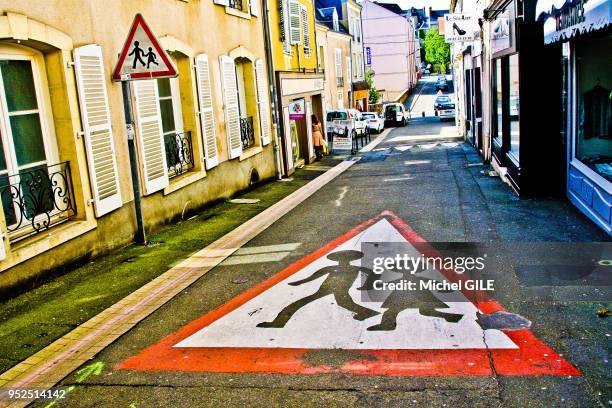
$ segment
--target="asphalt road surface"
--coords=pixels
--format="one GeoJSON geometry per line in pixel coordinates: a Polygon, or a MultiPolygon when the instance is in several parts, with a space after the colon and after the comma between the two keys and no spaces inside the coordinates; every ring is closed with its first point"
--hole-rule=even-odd
{"type": "MultiPolygon", "coordinates": [[[[422,78],[417,86],[412,92],[405,104],[405,107],[409,113],[411,118],[423,117],[423,113],[427,116],[435,116],[434,107],[434,103],[438,93],[435,88],[438,76],[439,75],[431,75],[422,78]]],[[[442,94],[447,95],[454,99],[454,87],[451,75],[447,75],[447,82],[449,86],[448,90],[442,91],[442,94]]]]}
{"type": "MultiPolygon", "coordinates": [[[[575,407],[608,406],[610,373],[609,363],[610,319],[599,319],[594,311],[610,299],[609,287],[580,284],[570,277],[547,293],[534,293],[518,272],[522,267],[550,261],[552,253],[536,243],[607,240],[603,234],[564,200],[517,200],[498,178],[490,177],[475,151],[456,138],[454,123],[429,118],[412,120],[408,126],[391,130],[381,144],[345,172],[251,241],[247,246],[207,274],[100,353],[93,362],[105,365],[101,373],[84,379],[75,374],[63,381],[65,386],[77,385],[58,406],[75,407],[329,406],[524,407],[575,407]],[[388,242],[399,242],[412,248],[423,239],[431,243],[482,242],[493,246],[486,249],[498,290],[486,301],[469,297],[450,304],[427,292],[417,299],[409,292],[399,292],[384,303],[366,303],[360,294],[360,274],[371,276],[356,263],[362,242],[372,242],[381,251],[389,254],[388,242]],[[508,313],[501,321],[477,322],[476,304],[489,315],[504,305],[508,313]]],[[[420,109],[433,104],[432,83],[425,80],[420,98],[412,102],[420,109]]],[[[419,280],[444,280],[440,275],[417,275],[419,280]]]]}

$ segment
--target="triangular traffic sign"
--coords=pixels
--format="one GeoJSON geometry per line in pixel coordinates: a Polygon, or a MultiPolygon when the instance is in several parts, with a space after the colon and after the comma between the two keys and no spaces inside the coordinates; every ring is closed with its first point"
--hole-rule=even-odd
{"type": "MultiPolygon", "coordinates": [[[[578,370],[533,335],[528,329],[510,330],[482,329],[477,323],[477,313],[492,313],[505,310],[485,292],[471,290],[452,293],[454,301],[446,301],[427,313],[420,309],[405,309],[396,316],[396,327],[379,330],[385,309],[385,303],[364,302],[359,293],[363,284],[357,254],[363,242],[381,243],[402,242],[429,256],[438,253],[401,219],[388,210],[362,224],[285,269],[120,364],[117,368],[150,371],[251,372],[302,374],[333,372],[369,375],[435,376],[534,375],[581,375],[578,370]],[[350,357],[339,366],[312,363],[306,356],[317,350],[343,350],[350,357]],[[348,280],[341,275],[329,278],[344,265],[350,271],[348,280]]],[[[461,275],[444,270],[427,269],[428,278],[452,282],[464,279],[461,275]]]]}
{"type": "Polygon", "coordinates": [[[172,77],[178,76],[178,71],[151,31],[141,14],[137,14],[135,17],[113,73],[112,81],[120,81],[172,77]]]}

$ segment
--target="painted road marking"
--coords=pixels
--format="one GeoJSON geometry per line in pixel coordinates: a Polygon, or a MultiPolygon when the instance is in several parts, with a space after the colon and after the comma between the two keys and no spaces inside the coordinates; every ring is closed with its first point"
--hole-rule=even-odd
{"type": "MultiPolygon", "coordinates": [[[[123,369],[214,372],[256,372],[312,374],[326,372],[340,372],[371,375],[418,375],[437,376],[462,375],[576,375],[580,372],[526,329],[512,330],[482,330],[475,322],[477,310],[486,314],[505,310],[484,292],[474,291],[453,292],[446,304],[432,313],[424,313],[420,309],[405,310],[397,315],[397,327],[392,330],[370,330],[377,326],[384,311],[381,304],[363,303],[357,292],[358,274],[368,273],[357,262],[361,242],[426,242],[405,223],[389,211],[364,223],[280,272],[122,363],[117,367],[123,369]],[[331,349],[341,349],[358,353],[340,367],[307,364],[304,360],[306,354],[318,350],[322,352],[331,349]],[[347,280],[337,277],[333,284],[326,284],[335,267],[355,274],[347,280]],[[457,320],[441,318],[440,314],[448,316],[464,316],[457,320]],[[336,289],[342,285],[349,290],[345,292],[336,289]]],[[[459,281],[463,275],[430,269],[425,272],[430,279],[459,281]]],[[[426,255],[438,254],[432,249],[424,249],[426,255]]]]}

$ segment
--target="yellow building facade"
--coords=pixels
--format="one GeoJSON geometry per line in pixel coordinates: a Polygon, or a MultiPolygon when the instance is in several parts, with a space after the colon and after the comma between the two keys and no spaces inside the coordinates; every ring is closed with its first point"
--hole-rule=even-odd
{"type": "MultiPolygon", "coordinates": [[[[229,196],[260,180],[271,178],[275,173],[269,93],[266,70],[261,4],[256,0],[218,0],[100,1],[24,0],[19,2],[0,0],[0,133],[2,137],[0,161],[0,232],[4,240],[0,246],[0,290],[5,290],[74,260],[87,259],[133,241],[136,227],[121,85],[109,79],[135,15],[140,12],[178,70],[178,78],[134,81],[131,86],[137,159],[145,225],[148,230],[184,216],[210,202],[229,196]]],[[[316,67],[316,56],[292,56],[316,67]]]]}
{"type": "Polygon", "coordinates": [[[321,121],[324,115],[326,103],[324,99],[324,73],[318,66],[314,13],[314,5],[312,0],[267,0],[270,20],[270,38],[273,57],[272,65],[275,72],[275,84],[277,92],[277,104],[279,115],[279,134],[281,142],[283,167],[285,174],[289,175],[298,167],[313,160],[315,155],[312,141],[311,118],[313,114],[321,121]]]}

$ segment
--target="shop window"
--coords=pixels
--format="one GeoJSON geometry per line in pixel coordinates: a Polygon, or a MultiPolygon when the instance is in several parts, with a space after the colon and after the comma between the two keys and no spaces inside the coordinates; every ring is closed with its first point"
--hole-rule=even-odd
{"type": "Polygon", "coordinates": [[[502,92],[503,88],[502,81],[502,59],[496,59],[494,63],[494,83],[493,100],[494,106],[493,110],[494,114],[494,137],[500,146],[502,145],[503,121],[503,96],[502,92]]]}
{"type": "Polygon", "coordinates": [[[46,86],[44,60],[41,54],[24,49],[8,47],[0,55],[0,192],[4,216],[8,230],[12,237],[21,237],[47,229],[53,224],[66,219],[75,212],[69,163],[58,163],[58,151],[52,125],[47,120],[46,110],[49,105],[49,95],[46,86]],[[66,194],[66,201],[62,203],[62,198],[58,194],[66,194]]]}
{"type": "Polygon", "coordinates": [[[519,57],[517,53],[509,57],[509,118],[510,124],[509,128],[510,132],[510,144],[509,149],[511,154],[519,161],[520,139],[520,103],[519,80],[519,57]]]}
{"type": "Polygon", "coordinates": [[[612,182],[612,65],[609,54],[601,50],[610,50],[612,46],[612,40],[608,37],[604,39],[592,39],[588,41],[580,41],[576,43],[577,77],[576,154],[576,158],[607,180],[612,182]]]}

